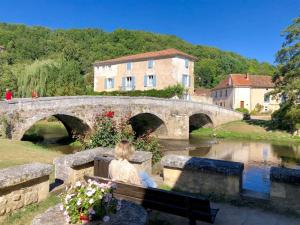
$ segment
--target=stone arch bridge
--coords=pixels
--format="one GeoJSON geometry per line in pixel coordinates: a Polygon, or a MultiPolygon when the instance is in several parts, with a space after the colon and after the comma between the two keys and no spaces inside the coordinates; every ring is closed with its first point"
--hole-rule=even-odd
{"type": "Polygon", "coordinates": [[[0,112],[2,123],[5,121],[7,135],[12,139],[21,140],[26,131],[38,121],[47,117],[54,116],[63,123],[70,135],[73,134],[84,134],[93,128],[96,115],[100,114],[104,111],[114,111],[117,119],[130,114],[130,121],[133,128],[138,134],[141,134],[150,128],[159,138],[174,139],[188,139],[190,131],[196,128],[204,126],[216,126],[228,122],[242,119],[242,114],[234,111],[222,108],[216,105],[180,100],[153,98],[146,97],[94,96],[71,96],[69,97],[47,97],[35,99],[24,98],[22,99],[15,99],[10,102],[0,102],[0,112]]]}

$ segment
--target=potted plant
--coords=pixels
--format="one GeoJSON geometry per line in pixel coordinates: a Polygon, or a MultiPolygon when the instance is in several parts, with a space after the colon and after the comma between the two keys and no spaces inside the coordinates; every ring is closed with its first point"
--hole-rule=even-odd
{"type": "Polygon", "coordinates": [[[112,194],[115,187],[112,182],[104,183],[99,183],[95,181],[89,180],[84,184],[79,181],[75,183],[75,185],[70,187],[65,195],[62,196],[63,206],[62,204],[61,209],[64,213],[67,223],[75,224],[80,223],[85,224],[92,220],[101,219],[106,222],[110,219],[109,215],[119,210],[121,206],[121,202],[113,198],[112,194]]]}

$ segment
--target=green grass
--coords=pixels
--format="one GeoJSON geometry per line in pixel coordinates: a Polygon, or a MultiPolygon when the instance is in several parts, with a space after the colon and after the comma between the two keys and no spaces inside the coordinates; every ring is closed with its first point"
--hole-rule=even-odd
{"type": "Polygon", "coordinates": [[[8,225],[29,225],[35,216],[45,211],[49,208],[59,203],[60,201],[59,197],[54,195],[50,195],[47,199],[39,203],[34,203],[36,204],[29,205],[11,214],[4,220],[3,224],[8,225]]]}
{"type": "Polygon", "coordinates": [[[271,126],[269,121],[234,121],[236,122],[231,122],[223,125],[214,129],[212,128],[201,128],[192,132],[192,136],[199,137],[214,137],[228,139],[240,139],[261,141],[265,141],[280,142],[289,143],[300,144],[300,137],[296,137],[284,131],[272,130],[271,126]]]}

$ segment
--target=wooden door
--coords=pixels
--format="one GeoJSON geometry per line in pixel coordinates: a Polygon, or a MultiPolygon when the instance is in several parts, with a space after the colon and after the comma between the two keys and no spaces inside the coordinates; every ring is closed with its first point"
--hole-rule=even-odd
{"type": "Polygon", "coordinates": [[[244,101],[240,101],[240,108],[244,108],[244,101]]]}

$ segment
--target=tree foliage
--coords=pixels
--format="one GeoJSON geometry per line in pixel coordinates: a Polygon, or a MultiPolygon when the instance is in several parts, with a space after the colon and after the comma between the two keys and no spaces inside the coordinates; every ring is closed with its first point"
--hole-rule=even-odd
{"type": "MultiPolygon", "coordinates": [[[[46,82],[52,83],[47,86],[48,90],[40,90],[44,95],[73,94],[78,93],[78,89],[82,88],[83,93],[92,88],[91,79],[93,72],[92,67],[92,63],[97,60],[104,60],[126,55],[169,48],[176,48],[197,57],[195,65],[195,80],[197,86],[212,87],[215,85],[229,73],[243,73],[247,72],[251,73],[272,75],[275,70],[273,66],[267,63],[260,63],[255,60],[248,59],[234,53],[222,51],[218,49],[210,47],[190,44],[175,36],[171,35],[163,35],[140,31],[132,31],[119,29],[112,32],[105,32],[99,29],[88,29],[52,30],[42,27],[31,27],[23,25],[13,25],[4,23],[0,23],[0,45],[4,46],[6,51],[1,53],[0,68],[5,67],[5,73],[6,78],[2,78],[3,72],[1,68],[0,77],[7,81],[0,84],[1,90],[9,87],[17,90],[19,88],[14,86],[12,80],[16,79],[20,79],[19,84],[29,84],[32,86],[20,88],[23,90],[16,92],[19,94],[29,95],[23,88],[31,89],[36,81],[28,77],[42,78],[42,74],[47,73],[46,78],[46,82]],[[57,91],[51,91],[51,86],[55,82],[61,82],[65,80],[64,87],[56,86],[61,89],[57,91]],[[53,74],[60,68],[72,77],[68,78],[61,73],[59,73],[64,77],[60,79],[53,74]],[[23,67],[25,71],[32,70],[35,75],[23,75],[23,71],[18,69],[23,67]],[[20,73],[14,73],[15,78],[11,80],[7,79],[12,71],[18,71],[20,73]],[[84,82],[79,84],[77,79],[79,74],[84,78],[84,82]],[[68,88],[69,82],[75,77],[77,81],[70,84],[72,88],[68,88]],[[50,82],[48,78],[54,78],[50,82]]],[[[43,82],[40,78],[39,82],[43,82]]]]}
{"type": "Polygon", "coordinates": [[[276,88],[273,94],[279,94],[284,97],[285,100],[282,104],[279,110],[273,114],[273,118],[278,121],[278,126],[289,130],[293,131],[300,128],[300,64],[300,16],[293,21],[293,23],[284,30],[283,35],[285,36],[285,40],[283,44],[281,49],[278,51],[276,59],[278,63],[278,72],[274,76],[274,80],[276,83],[276,88]]]}

